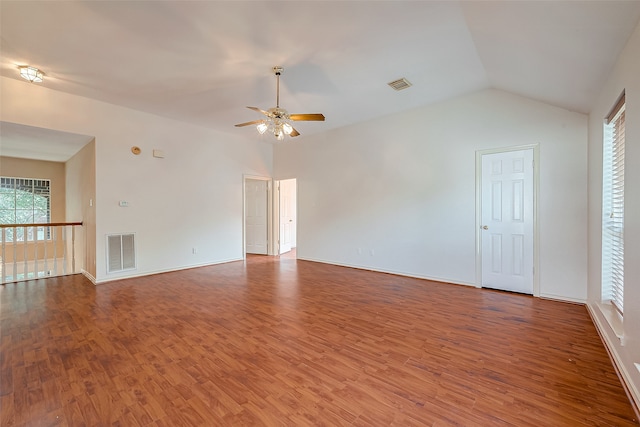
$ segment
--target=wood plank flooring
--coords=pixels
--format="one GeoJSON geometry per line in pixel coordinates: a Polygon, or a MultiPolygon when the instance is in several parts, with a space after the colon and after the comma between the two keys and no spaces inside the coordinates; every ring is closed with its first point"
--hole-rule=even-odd
{"type": "Polygon", "coordinates": [[[278,257],[250,256],[246,261],[127,280],[96,286],[78,275],[1,286],[0,425],[6,426],[524,426],[637,426],[634,413],[584,306],[538,299],[520,295],[433,282],[278,257]]]}

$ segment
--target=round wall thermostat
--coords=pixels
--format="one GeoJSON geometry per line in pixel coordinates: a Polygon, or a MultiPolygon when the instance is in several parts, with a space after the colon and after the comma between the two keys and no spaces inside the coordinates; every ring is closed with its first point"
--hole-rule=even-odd
{"type": "Polygon", "coordinates": [[[135,146],[134,145],[131,149],[131,152],[135,155],[139,155],[141,153],[141,149],[139,147],[135,146]]]}

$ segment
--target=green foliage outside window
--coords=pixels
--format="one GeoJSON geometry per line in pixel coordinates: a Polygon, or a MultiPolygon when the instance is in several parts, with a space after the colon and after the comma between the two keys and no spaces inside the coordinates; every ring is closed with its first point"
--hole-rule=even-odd
{"type": "MultiPolygon", "coordinates": [[[[0,177],[0,224],[17,224],[46,223],[50,222],[50,180],[45,180],[5,177],[0,177]]],[[[38,240],[43,240],[45,236],[49,237],[48,227],[19,227],[17,228],[5,228],[4,241],[13,242],[15,232],[16,241],[25,241],[25,231],[27,240],[33,240],[36,232],[38,240]]]]}

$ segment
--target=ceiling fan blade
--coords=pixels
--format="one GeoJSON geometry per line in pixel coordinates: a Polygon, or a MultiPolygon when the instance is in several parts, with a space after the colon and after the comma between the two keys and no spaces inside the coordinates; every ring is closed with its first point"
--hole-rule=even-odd
{"type": "Polygon", "coordinates": [[[247,106],[247,108],[263,114],[268,116],[268,112],[259,108],[255,107],[247,106]]]}
{"type": "Polygon", "coordinates": [[[300,134],[295,128],[291,128],[293,129],[289,136],[291,137],[295,137],[300,135],[300,134]]]}
{"type": "Polygon", "coordinates": [[[294,121],[324,121],[325,119],[324,115],[319,113],[315,114],[290,114],[290,119],[294,121]]]}
{"type": "Polygon", "coordinates": [[[264,121],[262,120],[255,120],[253,121],[237,124],[236,123],[235,127],[242,127],[251,125],[258,124],[264,121]]]}

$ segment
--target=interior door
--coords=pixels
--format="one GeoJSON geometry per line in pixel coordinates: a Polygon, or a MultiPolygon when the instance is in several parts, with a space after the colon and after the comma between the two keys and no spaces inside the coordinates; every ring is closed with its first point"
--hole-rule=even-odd
{"type": "Polygon", "coordinates": [[[533,148],[482,155],[481,172],[481,228],[482,287],[533,294],[533,256],[534,252],[533,229],[533,199],[534,195],[533,174],[533,148]]]}
{"type": "Polygon", "coordinates": [[[255,254],[268,254],[268,181],[264,180],[250,179],[245,179],[245,240],[246,253],[255,254]]]}
{"type": "Polygon", "coordinates": [[[293,237],[295,232],[295,205],[296,179],[290,179],[288,180],[283,180],[279,182],[279,198],[280,232],[280,254],[285,253],[290,251],[294,245],[293,237]]]}

